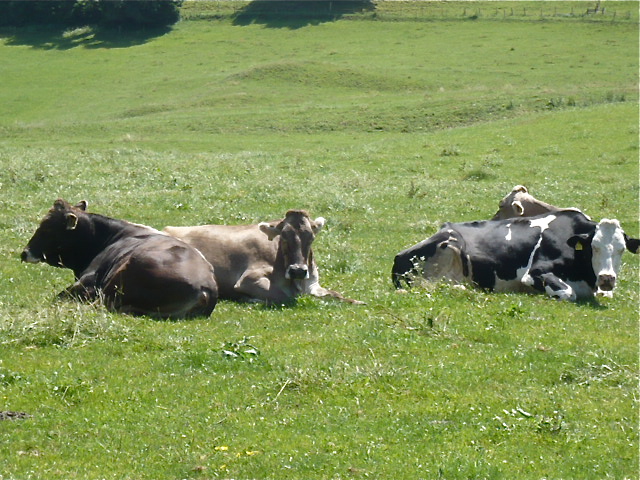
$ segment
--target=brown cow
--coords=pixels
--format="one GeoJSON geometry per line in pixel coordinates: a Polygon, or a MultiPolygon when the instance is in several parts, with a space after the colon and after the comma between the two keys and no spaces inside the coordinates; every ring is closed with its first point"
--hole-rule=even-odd
{"type": "Polygon", "coordinates": [[[43,220],[21,255],[22,261],[32,263],[45,262],[52,266],[72,269],[78,281],[58,295],[89,301],[102,299],[108,308],[118,312],[166,318],[209,316],[217,303],[217,287],[212,267],[198,251],[181,241],[149,227],[86,212],[87,203],[83,201],[73,207],[64,200],[57,200],[43,220]]]}
{"type": "Polygon", "coordinates": [[[529,217],[560,210],[560,208],[554,206],[538,200],[528,193],[527,187],[518,185],[513,188],[511,192],[502,199],[499,204],[499,209],[491,220],[499,220],[517,217],[529,217]]]}
{"type": "Polygon", "coordinates": [[[219,288],[220,298],[249,301],[259,301],[271,304],[288,303],[303,293],[319,297],[333,297],[350,303],[359,304],[363,302],[345,298],[340,293],[320,287],[317,265],[314,260],[311,246],[315,236],[326,222],[322,216],[312,221],[307,212],[300,210],[289,210],[284,219],[266,223],[233,226],[213,225],[178,227],[167,226],[163,231],[183,240],[199,250],[213,266],[219,288]]]}

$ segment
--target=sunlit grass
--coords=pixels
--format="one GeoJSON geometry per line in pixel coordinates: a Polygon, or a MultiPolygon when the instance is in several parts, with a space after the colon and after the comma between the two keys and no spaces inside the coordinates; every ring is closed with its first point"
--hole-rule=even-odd
{"type": "MultiPolygon", "coordinates": [[[[626,252],[615,298],[577,304],[561,303],[542,296],[491,293],[439,283],[427,284],[403,294],[394,292],[389,275],[394,254],[436,232],[442,222],[488,218],[496,212],[498,200],[516,184],[526,184],[535,196],[558,205],[579,207],[594,218],[617,217],[627,232],[638,237],[637,28],[624,22],[490,18],[411,20],[404,9],[401,20],[347,19],[288,28],[265,24],[233,25],[230,11],[207,21],[183,21],[169,34],[108,49],[88,30],[69,32],[57,49],[41,46],[58,40],[21,32],[1,45],[6,73],[0,86],[0,239],[0,411],[29,412],[30,418],[0,422],[0,474],[12,478],[280,478],[634,478],[637,472],[638,258],[626,252]],[[89,200],[89,210],[157,227],[209,223],[247,223],[280,218],[288,208],[303,208],[328,220],[314,246],[322,284],[368,303],[360,307],[303,297],[293,306],[274,308],[221,301],[210,319],[170,322],[116,315],[98,306],[55,301],[55,294],[73,282],[71,271],[19,263],[19,254],[54,199],[89,200]]],[[[207,9],[237,7],[209,1],[207,9]]]]}

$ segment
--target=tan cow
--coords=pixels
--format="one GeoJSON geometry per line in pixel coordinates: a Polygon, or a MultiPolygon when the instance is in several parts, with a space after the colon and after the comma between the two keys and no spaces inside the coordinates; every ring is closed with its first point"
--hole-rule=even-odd
{"type": "Polygon", "coordinates": [[[499,204],[499,209],[491,220],[499,220],[517,217],[530,217],[559,210],[559,208],[539,200],[529,194],[527,188],[521,185],[516,185],[511,192],[502,199],[499,204]]]}
{"type": "Polygon", "coordinates": [[[312,221],[306,211],[290,209],[282,220],[249,225],[209,225],[180,227],[168,226],[163,231],[186,242],[200,251],[213,266],[221,298],[245,301],[257,301],[273,304],[288,303],[303,293],[319,297],[331,297],[354,304],[364,303],[343,297],[340,293],[320,287],[318,269],[313,257],[312,242],[325,223],[325,219],[320,217],[312,221]]]}

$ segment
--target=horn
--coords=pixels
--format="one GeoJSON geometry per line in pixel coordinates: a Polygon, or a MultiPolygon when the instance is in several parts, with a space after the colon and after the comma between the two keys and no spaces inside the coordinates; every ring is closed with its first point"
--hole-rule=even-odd
{"type": "Polygon", "coordinates": [[[65,217],[67,221],[66,229],[69,230],[73,230],[77,227],[78,221],[78,217],[72,213],[69,213],[65,215],[65,217]]]}

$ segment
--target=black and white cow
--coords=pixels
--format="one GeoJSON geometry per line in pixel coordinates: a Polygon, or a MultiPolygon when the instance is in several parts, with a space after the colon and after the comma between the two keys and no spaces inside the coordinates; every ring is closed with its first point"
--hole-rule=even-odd
{"type": "Polygon", "coordinates": [[[518,291],[543,292],[553,297],[572,301],[593,297],[596,293],[611,296],[615,286],[624,248],[638,254],[640,241],[625,234],[617,220],[602,219],[598,224],[576,209],[568,209],[548,213],[533,217],[446,224],[433,236],[397,254],[393,265],[392,278],[395,288],[401,288],[403,279],[410,286],[412,277],[419,275],[430,280],[443,278],[458,282],[470,282],[481,288],[496,291],[518,291]]]}

